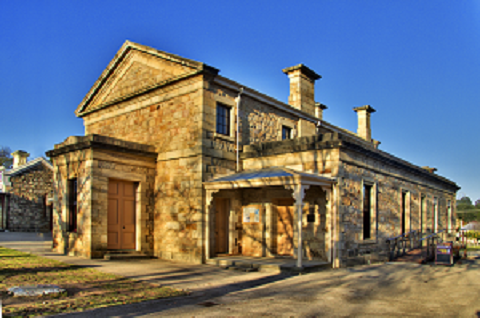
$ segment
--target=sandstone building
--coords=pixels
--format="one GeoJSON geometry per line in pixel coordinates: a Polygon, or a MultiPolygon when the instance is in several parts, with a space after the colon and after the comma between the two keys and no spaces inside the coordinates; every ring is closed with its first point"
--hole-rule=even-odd
{"type": "Polygon", "coordinates": [[[20,150],[12,153],[13,159],[13,167],[9,170],[2,169],[0,175],[0,230],[28,232],[50,232],[52,227],[53,165],[42,157],[27,162],[28,153],[20,150]]]}
{"type": "Polygon", "coordinates": [[[385,238],[418,229],[424,232],[454,228],[456,184],[436,174],[433,169],[419,167],[380,150],[378,141],[372,139],[370,119],[374,109],[368,105],[355,108],[358,118],[358,130],[355,134],[323,120],[324,105],[314,101],[314,83],[321,77],[303,64],[282,70],[291,79],[288,105],[219,75],[219,70],[205,64],[126,41],[77,108],[75,114],[84,120],[85,136],[71,136],[47,153],[54,165],[54,247],[57,251],[90,258],[102,257],[111,250],[136,250],[156,257],[201,263],[218,255],[243,255],[263,257],[288,257],[328,261],[335,267],[348,265],[362,259],[366,253],[372,258],[381,258],[386,249],[385,238]]]}

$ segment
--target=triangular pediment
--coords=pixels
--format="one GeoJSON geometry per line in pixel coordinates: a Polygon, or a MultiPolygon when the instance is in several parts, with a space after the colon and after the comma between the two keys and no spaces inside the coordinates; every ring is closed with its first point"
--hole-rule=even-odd
{"type": "Polygon", "coordinates": [[[77,109],[76,112],[77,116],[81,116],[92,111],[111,105],[149,90],[169,82],[189,75],[196,74],[207,69],[210,71],[218,71],[202,63],[190,60],[134,43],[127,41],[122,47],[96,82],[77,109]]]}

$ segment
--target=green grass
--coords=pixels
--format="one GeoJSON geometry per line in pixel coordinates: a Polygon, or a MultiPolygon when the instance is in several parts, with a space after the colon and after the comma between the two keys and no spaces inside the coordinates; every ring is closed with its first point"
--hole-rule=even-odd
{"type": "Polygon", "coordinates": [[[6,248],[0,247],[0,296],[3,300],[3,317],[30,317],[80,311],[103,307],[135,303],[143,301],[168,297],[181,296],[188,294],[187,292],[144,282],[136,281],[117,275],[103,273],[92,269],[79,267],[6,248]],[[17,297],[7,294],[7,289],[15,286],[36,285],[39,284],[55,284],[68,291],[60,295],[56,295],[37,297],[17,297]]]}
{"type": "Polygon", "coordinates": [[[469,245],[468,247],[467,245],[467,251],[480,251],[480,245],[478,246],[469,245]]]}

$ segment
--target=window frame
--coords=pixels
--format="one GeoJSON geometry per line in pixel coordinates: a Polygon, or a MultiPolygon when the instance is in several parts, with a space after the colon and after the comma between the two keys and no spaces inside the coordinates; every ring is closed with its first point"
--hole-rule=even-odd
{"type": "Polygon", "coordinates": [[[420,196],[420,233],[424,233],[426,232],[426,228],[425,228],[427,224],[426,219],[427,213],[427,199],[426,195],[422,194],[420,196]]]}
{"type": "Polygon", "coordinates": [[[282,125],[282,140],[289,140],[293,139],[293,131],[292,127],[286,126],[287,125],[282,125]],[[288,132],[288,136],[286,139],[284,133],[286,131],[288,132]]]}
{"type": "Polygon", "coordinates": [[[453,222],[452,221],[452,213],[451,200],[447,200],[447,233],[450,233],[452,229],[453,222]]]}
{"type": "Polygon", "coordinates": [[[72,232],[76,233],[78,226],[77,222],[78,210],[78,183],[77,178],[73,178],[68,180],[68,232],[72,232]]]}
{"type": "Polygon", "coordinates": [[[223,136],[232,137],[232,107],[223,103],[221,103],[217,102],[216,107],[216,122],[215,120],[216,125],[215,130],[216,134],[222,135],[223,136]],[[221,116],[220,115],[219,111],[220,109],[224,109],[226,113],[221,116]],[[219,131],[220,126],[225,128],[226,133],[222,132],[224,131],[219,131]],[[219,122],[222,117],[225,121],[225,123],[219,123],[219,122]]]}
{"type": "Polygon", "coordinates": [[[372,215],[373,205],[374,207],[373,201],[374,185],[364,181],[363,186],[363,195],[362,199],[363,203],[362,205],[363,223],[362,230],[363,240],[371,240],[372,238],[372,215]],[[365,234],[367,233],[365,224],[368,224],[368,238],[365,234]],[[368,203],[368,212],[366,205],[365,207],[367,201],[368,203]],[[366,191],[366,190],[369,189],[368,193],[368,197],[366,191]]]}

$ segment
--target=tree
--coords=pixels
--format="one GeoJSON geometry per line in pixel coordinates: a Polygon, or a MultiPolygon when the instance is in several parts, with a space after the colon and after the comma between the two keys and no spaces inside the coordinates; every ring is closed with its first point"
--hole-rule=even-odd
{"type": "Polygon", "coordinates": [[[476,203],[480,203],[480,199],[475,202],[476,206],[472,204],[472,200],[469,197],[465,196],[458,200],[457,201],[457,209],[458,217],[463,220],[465,224],[470,222],[472,221],[476,221],[480,220],[480,206],[476,203]]]}
{"type": "Polygon", "coordinates": [[[6,168],[10,168],[13,163],[13,159],[11,155],[11,149],[7,146],[0,146],[0,166],[4,166],[6,168]]]}

